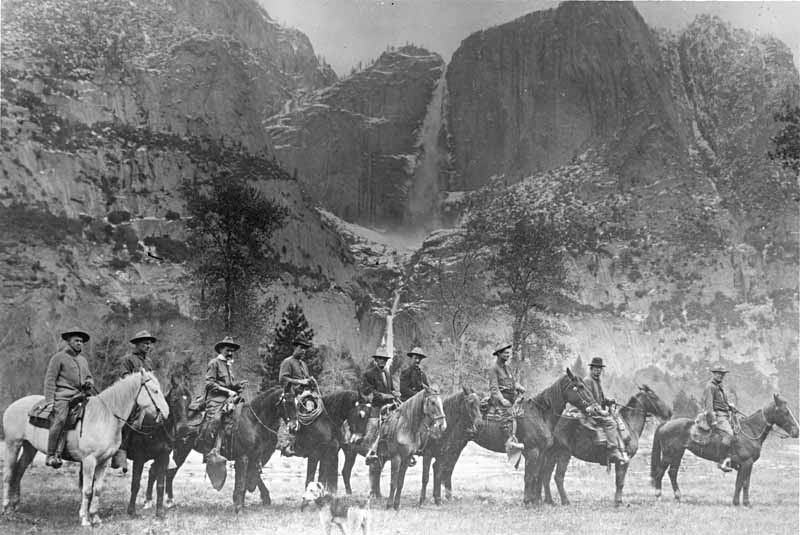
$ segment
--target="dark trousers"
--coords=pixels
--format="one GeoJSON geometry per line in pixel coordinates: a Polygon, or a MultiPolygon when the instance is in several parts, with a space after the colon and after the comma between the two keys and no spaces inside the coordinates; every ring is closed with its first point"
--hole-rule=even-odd
{"type": "Polygon", "coordinates": [[[49,431],[47,451],[48,456],[56,455],[58,446],[59,440],[67,420],[69,412],[69,400],[55,400],[53,410],[50,417],[51,423],[49,431]]]}

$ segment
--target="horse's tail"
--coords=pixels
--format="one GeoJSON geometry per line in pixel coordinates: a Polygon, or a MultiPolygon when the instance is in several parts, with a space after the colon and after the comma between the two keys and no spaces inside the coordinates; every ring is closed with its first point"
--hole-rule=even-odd
{"type": "Polygon", "coordinates": [[[651,485],[655,486],[659,468],[662,460],[662,452],[661,441],[659,433],[663,424],[660,424],[656,429],[653,436],[650,467],[650,479],[651,485]]]}

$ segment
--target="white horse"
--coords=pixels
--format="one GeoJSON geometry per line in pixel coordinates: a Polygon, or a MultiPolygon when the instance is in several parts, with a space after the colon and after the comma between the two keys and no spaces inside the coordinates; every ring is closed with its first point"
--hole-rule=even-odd
{"type": "MultiPolygon", "coordinates": [[[[83,527],[100,524],[98,498],[102,488],[106,465],[120,445],[122,428],[137,405],[147,417],[159,419],[166,419],[169,409],[158,381],[151,373],[142,370],[119,380],[96,396],[90,397],[82,420],[75,429],[66,432],[65,458],[82,462],[82,501],[79,515],[83,527]]],[[[6,409],[3,415],[3,426],[5,434],[6,460],[3,481],[3,511],[14,510],[20,501],[20,480],[38,451],[46,453],[49,430],[32,426],[28,421],[28,415],[31,408],[42,399],[42,395],[32,395],[17,400],[6,409]]]]}

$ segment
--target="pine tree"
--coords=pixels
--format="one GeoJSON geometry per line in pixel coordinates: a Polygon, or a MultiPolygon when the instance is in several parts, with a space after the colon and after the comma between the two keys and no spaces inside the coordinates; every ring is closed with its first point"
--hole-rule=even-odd
{"type": "MultiPolygon", "coordinates": [[[[280,322],[275,328],[273,343],[269,345],[263,355],[261,391],[278,384],[280,366],[283,360],[291,355],[293,351],[293,343],[296,338],[301,336],[310,341],[314,338],[314,331],[310,327],[301,307],[295,304],[290,304],[283,313],[280,322]]],[[[313,362],[309,362],[309,370],[313,375],[312,368],[313,362]]],[[[320,369],[315,376],[321,373],[320,369]]]]}

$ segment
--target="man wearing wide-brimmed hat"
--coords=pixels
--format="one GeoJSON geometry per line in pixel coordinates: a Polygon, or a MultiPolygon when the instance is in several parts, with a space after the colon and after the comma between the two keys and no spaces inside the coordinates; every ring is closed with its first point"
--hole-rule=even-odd
{"type": "Polygon", "coordinates": [[[401,401],[405,401],[409,399],[429,385],[428,379],[425,373],[421,368],[421,361],[427,357],[420,347],[416,347],[406,354],[410,359],[410,365],[402,371],[400,378],[400,397],[401,401]]]}
{"type": "Polygon", "coordinates": [[[235,380],[232,368],[234,354],[241,346],[233,341],[232,337],[228,336],[215,344],[214,348],[218,355],[209,361],[205,378],[206,402],[205,430],[201,431],[202,443],[214,439],[214,445],[205,458],[206,462],[214,464],[227,460],[220,454],[222,435],[220,429],[222,425],[223,409],[228,401],[241,393],[247,382],[235,380]]]}
{"type": "Polygon", "coordinates": [[[596,442],[600,445],[605,445],[607,449],[608,461],[613,462],[619,462],[625,464],[629,462],[625,447],[619,433],[618,424],[611,412],[615,403],[614,399],[606,398],[601,383],[601,378],[605,365],[601,357],[593,357],[589,365],[590,374],[584,379],[584,383],[592,394],[599,410],[595,410],[587,422],[597,433],[596,442]]]}
{"type": "Polygon", "coordinates": [[[59,440],[69,412],[70,401],[77,396],[88,395],[94,391],[94,381],[86,358],[82,353],[84,344],[88,343],[90,336],[86,331],[78,327],[72,327],[62,332],[61,337],[68,345],[52,356],[48,364],[44,384],[44,394],[46,402],[53,403],[53,410],[51,414],[51,426],[49,430],[46,464],[54,468],[59,468],[62,464],[58,450],[59,440]]]}
{"type": "Polygon", "coordinates": [[[489,373],[489,382],[490,398],[498,414],[501,418],[502,428],[506,435],[505,449],[510,460],[515,463],[524,448],[524,444],[520,443],[516,437],[515,431],[516,423],[514,413],[511,409],[516,401],[518,393],[522,393],[525,389],[516,381],[507,367],[507,362],[511,356],[512,344],[502,344],[491,354],[497,358],[489,373]]]}
{"type": "Polygon", "coordinates": [[[731,425],[731,412],[736,408],[728,402],[727,396],[722,384],[728,371],[720,362],[711,367],[712,378],[708,383],[704,391],[702,403],[709,425],[719,431],[721,438],[718,467],[725,472],[730,472],[732,469],[731,465],[730,450],[734,435],[733,429],[731,425]]]}
{"type": "MultiPolygon", "coordinates": [[[[302,392],[314,389],[314,384],[305,361],[310,355],[309,349],[313,346],[311,341],[301,335],[293,340],[293,353],[281,362],[279,373],[279,382],[286,392],[297,398],[302,392]]],[[[288,427],[282,419],[278,434],[278,444],[283,456],[291,456],[295,454],[294,449],[296,434],[296,429],[288,427]]]]}
{"type": "Polygon", "coordinates": [[[372,464],[378,460],[377,453],[380,437],[380,425],[390,410],[399,403],[399,393],[394,390],[391,374],[386,365],[390,357],[384,348],[379,348],[372,357],[372,362],[363,373],[360,391],[364,395],[371,395],[374,410],[368,421],[364,440],[371,445],[366,457],[366,464],[372,464]]]}
{"type": "MultiPolygon", "coordinates": [[[[152,360],[148,357],[157,339],[146,330],[142,330],[135,334],[129,341],[133,348],[122,357],[118,366],[118,375],[120,378],[139,371],[143,369],[149,372],[153,372],[153,365],[152,360]]],[[[130,425],[134,425],[139,416],[138,414],[132,414],[128,421],[128,425],[123,427],[120,447],[112,458],[111,463],[112,468],[122,468],[126,472],[127,453],[130,442],[131,432],[130,425]]]]}

